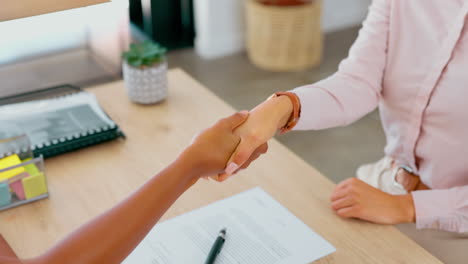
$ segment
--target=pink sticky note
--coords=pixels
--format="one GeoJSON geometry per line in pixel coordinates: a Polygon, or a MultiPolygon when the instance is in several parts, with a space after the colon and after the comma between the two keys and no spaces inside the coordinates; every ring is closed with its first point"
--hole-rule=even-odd
{"type": "Polygon", "coordinates": [[[10,184],[10,188],[11,188],[18,198],[18,199],[23,200],[25,199],[25,194],[22,182],[22,180],[20,179],[10,184]]]}

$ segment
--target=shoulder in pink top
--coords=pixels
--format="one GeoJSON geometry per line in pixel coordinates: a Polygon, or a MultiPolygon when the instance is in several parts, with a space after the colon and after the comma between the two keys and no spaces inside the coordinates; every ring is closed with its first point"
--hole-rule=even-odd
{"type": "Polygon", "coordinates": [[[295,130],[319,129],[350,124],[379,106],[382,123],[387,139],[385,153],[398,161],[411,167],[432,190],[412,192],[416,210],[416,221],[418,228],[436,228],[456,232],[468,232],[468,109],[466,105],[468,94],[468,1],[462,0],[374,0],[369,10],[369,14],[347,58],[341,63],[337,72],[328,78],[317,83],[297,88],[293,90],[300,98],[302,107],[301,118],[295,130]]]}

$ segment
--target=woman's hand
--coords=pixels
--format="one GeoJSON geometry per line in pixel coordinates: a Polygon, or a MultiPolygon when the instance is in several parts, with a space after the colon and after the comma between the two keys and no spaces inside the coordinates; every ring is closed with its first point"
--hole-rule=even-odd
{"type": "Polygon", "coordinates": [[[381,191],[356,178],[350,178],[338,184],[333,192],[331,197],[332,205],[332,209],[340,216],[344,218],[357,218],[368,221],[381,224],[394,224],[411,222],[415,222],[415,211],[412,196],[411,194],[403,195],[391,195],[381,191]]]}
{"type": "Polygon", "coordinates": [[[238,146],[230,159],[226,168],[225,173],[221,174],[218,179],[220,181],[227,179],[230,175],[234,174],[239,170],[247,167],[253,159],[254,160],[267,151],[267,141],[273,137],[278,129],[286,124],[292,112],[292,104],[290,100],[287,96],[280,96],[264,102],[252,110],[247,121],[240,126],[235,130],[235,134],[239,136],[241,140],[238,146]]]}
{"type": "Polygon", "coordinates": [[[223,172],[229,158],[238,145],[241,139],[239,136],[234,134],[234,130],[246,121],[249,115],[248,111],[241,111],[219,121],[211,127],[203,131],[194,138],[190,146],[182,153],[180,157],[183,161],[181,164],[186,164],[191,167],[191,170],[197,178],[205,176],[216,175],[223,172]]]}

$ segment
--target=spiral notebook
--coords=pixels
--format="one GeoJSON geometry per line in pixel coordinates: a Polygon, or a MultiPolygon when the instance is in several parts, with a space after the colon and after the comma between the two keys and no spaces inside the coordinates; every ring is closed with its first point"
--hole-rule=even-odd
{"type": "MultiPolygon", "coordinates": [[[[20,95],[0,100],[0,139],[9,138],[24,134],[28,136],[31,143],[31,149],[35,157],[42,155],[46,158],[54,156],[71,151],[124,136],[118,126],[104,111],[99,105],[95,96],[78,88],[69,86],[64,86],[39,92],[20,95]]],[[[6,153],[0,153],[0,157],[6,155],[6,153]]]]}

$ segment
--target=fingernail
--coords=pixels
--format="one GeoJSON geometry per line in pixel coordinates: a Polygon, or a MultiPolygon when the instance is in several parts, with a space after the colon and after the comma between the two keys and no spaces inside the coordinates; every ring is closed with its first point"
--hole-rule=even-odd
{"type": "Polygon", "coordinates": [[[230,175],[232,175],[239,167],[239,165],[235,164],[237,163],[231,162],[231,164],[230,162],[226,168],[225,172],[230,175]]]}

